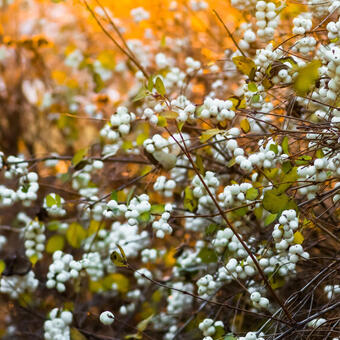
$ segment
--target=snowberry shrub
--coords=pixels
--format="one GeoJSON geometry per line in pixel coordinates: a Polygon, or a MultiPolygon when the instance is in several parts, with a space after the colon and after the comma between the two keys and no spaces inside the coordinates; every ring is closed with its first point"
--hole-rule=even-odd
{"type": "Polygon", "coordinates": [[[128,9],[129,19],[117,18],[112,8],[85,1],[80,5],[48,3],[50,11],[43,20],[34,8],[41,6],[33,1],[24,5],[18,0],[12,7],[8,1],[0,4],[4,12],[0,16],[29,8],[30,20],[20,25],[19,36],[10,34],[0,40],[0,100],[6,112],[1,120],[0,185],[0,290],[6,317],[2,319],[4,339],[36,337],[47,340],[88,339],[258,339],[336,339],[340,331],[337,312],[340,308],[338,274],[340,175],[340,78],[339,1],[308,1],[303,5],[275,1],[235,0],[217,10],[213,1],[162,2],[168,15],[164,18],[147,6],[128,9]],[[238,19],[232,32],[225,17],[230,9],[238,19]],[[45,37],[37,37],[33,23],[42,28],[45,37]],[[13,127],[15,147],[7,131],[13,127]],[[176,27],[175,32],[164,26],[165,22],[176,27]],[[27,118],[17,114],[26,108],[27,118]],[[40,138],[34,129],[41,124],[40,138]],[[12,92],[20,98],[13,104],[12,92]],[[70,36],[74,41],[70,46],[66,41],[70,36]],[[11,75],[21,71],[21,78],[11,75]],[[85,29],[83,23],[92,23],[85,29]]]}

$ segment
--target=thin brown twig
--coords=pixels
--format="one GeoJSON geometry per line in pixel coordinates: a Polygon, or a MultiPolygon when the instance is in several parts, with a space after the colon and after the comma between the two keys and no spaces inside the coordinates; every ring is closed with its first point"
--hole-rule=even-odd
{"type": "Polygon", "coordinates": [[[86,7],[102,30],[105,34],[115,45],[122,53],[128,57],[128,59],[132,61],[138,69],[142,72],[146,79],[150,78],[149,77],[148,73],[146,71],[136,58],[132,56],[123,48],[120,45],[105,28],[97,17],[93,10],[91,8],[88,4],[86,0],[83,0],[84,3],[86,7]]]}
{"type": "Polygon", "coordinates": [[[238,44],[230,31],[226,25],[223,21],[222,19],[215,9],[213,9],[214,14],[215,14],[218,19],[222,24],[224,28],[227,32],[229,36],[233,42],[236,47],[242,55],[244,57],[246,57],[245,53],[243,51],[238,44]]]}
{"type": "Polygon", "coordinates": [[[233,232],[248,254],[251,258],[258,271],[265,283],[265,284],[273,297],[282,308],[282,309],[292,324],[296,323],[292,318],[288,310],[284,305],[279,296],[275,293],[263,271],[256,258],[242,238],[237,232],[233,225],[230,222],[224,213],[217,201],[215,197],[211,192],[209,188],[202,177],[196,166],[196,165],[187,149],[185,141],[182,134],[180,130],[177,125],[177,130],[181,137],[183,145],[179,142],[176,139],[166,127],[165,128],[172,137],[176,142],[183,152],[186,155],[193,167],[195,172],[199,178],[205,189],[217,208],[221,216],[225,221],[228,226],[233,232]]]}

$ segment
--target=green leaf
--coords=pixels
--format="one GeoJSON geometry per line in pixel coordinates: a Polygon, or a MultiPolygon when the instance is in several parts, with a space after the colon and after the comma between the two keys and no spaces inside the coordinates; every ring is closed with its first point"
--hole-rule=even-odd
{"type": "Polygon", "coordinates": [[[312,160],[312,157],[308,155],[304,155],[300,156],[296,161],[295,159],[295,164],[298,165],[309,165],[311,160],[312,160]]]}
{"type": "Polygon", "coordinates": [[[315,157],[318,158],[323,158],[324,157],[324,153],[322,149],[318,149],[315,154],[315,157]]]}
{"type": "Polygon", "coordinates": [[[136,188],[137,187],[132,187],[134,188],[131,188],[127,196],[126,204],[128,205],[130,201],[131,200],[133,195],[136,188]]]}
{"type": "Polygon", "coordinates": [[[265,169],[264,170],[264,174],[270,179],[274,179],[277,175],[279,171],[279,169],[277,168],[267,168],[265,169]]]}
{"type": "Polygon", "coordinates": [[[251,99],[251,103],[258,103],[260,100],[260,95],[258,94],[254,94],[251,99]]]}
{"type": "Polygon", "coordinates": [[[243,217],[248,211],[248,207],[244,207],[237,209],[232,212],[235,215],[239,217],[243,217]]]}
{"type": "Polygon", "coordinates": [[[276,154],[278,154],[278,148],[277,144],[271,144],[269,148],[269,149],[275,153],[276,154]]]}
{"type": "Polygon", "coordinates": [[[281,146],[284,153],[288,155],[289,155],[289,149],[288,138],[289,137],[285,136],[282,141],[282,142],[281,146]]]}
{"type": "Polygon", "coordinates": [[[257,92],[258,90],[256,83],[252,82],[248,83],[248,90],[252,92],[257,92]]]}
{"type": "Polygon", "coordinates": [[[62,224],[58,221],[52,221],[48,223],[47,228],[47,229],[51,231],[55,231],[59,229],[60,228],[60,224],[62,224]]]}
{"type": "Polygon", "coordinates": [[[213,223],[211,224],[206,228],[205,233],[207,236],[212,235],[217,231],[218,227],[218,225],[213,223]]]}
{"type": "Polygon", "coordinates": [[[291,162],[289,161],[285,161],[287,162],[283,162],[282,165],[282,169],[284,173],[288,173],[292,168],[293,166],[291,162]]]}
{"type": "Polygon", "coordinates": [[[279,185],[277,191],[278,193],[282,193],[285,191],[295,183],[298,177],[297,173],[297,169],[298,168],[294,167],[287,173],[283,176],[280,182],[283,183],[279,185]]]}
{"type": "Polygon", "coordinates": [[[289,199],[289,201],[286,206],[285,209],[286,210],[292,209],[296,211],[298,214],[299,210],[299,209],[296,203],[293,199],[289,199]]]}
{"type": "Polygon", "coordinates": [[[249,200],[256,200],[256,199],[259,195],[259,191],[255,188],[251,188],[247,190],[246,195],[246,199],[249,200]]]}
{"type": "Polygon", "coordinates": [[[199,259],[200,257],[202,261],[204,263],[212,263],[217,261],[217,256],[214,250],[206,247],[205,247],[201,249],[198,255],[199,259]]]}
{"type": "Polygon", "coordinates": [[[148,80],[148,82],[147,87],[148,91],[152,92],[152,91],[154,87],[154,83],[153,81],[154,77],[151,75],[148,80]]]}
{"type": "Polygon", "coordinates": [[[254,212],[253,210],[255,216],[258,221],[262,221],[263,209],[261,206],[256,208],[255,207],[254,212]]]}
{"type": "Polygon", "coordinates": [[[237,338],[236,338],[231,334],[229,334],[225,336],[223,340],[237,340],[237,338]]]}
{"type": "Polygon", "coordinates": [[[161,214],[165,211],[165,207],[164,204],[155,204],[151,206],[151,208],[150,213],[153,214],[161,214]]]}
{"type": "Polygon", "coordinates": [[[204,105],[199,105],[201,106],[197,106],[195,110],[196,115],[199,116],[201,115],[201,113],[205,107],[204,105]]]}
{"type": "Polygon", "coordinates": [[[179,132],[180,130],[181,132],[183,127],[185,124],[184,120],[182,123],[181,121],[178,125],[179,132]]]}
{"type": "Polygon", "coordinates": [[[87,234],[86,230],[78,223],[74,222],[75,223],[70,224],[66,232],[66,239],[71,246],[75,248],[79,248],[81,245],[82,241],[86,238],[87,234]]]}
{"type": "Polygon", "coordinates": [[[114,200],[118,202],[118,194],[116,190],[113,190],[110,196],[111,200],[114,200]]]}
{"type": "Polygon", "coordinates": [[[234,156],[232,159],[231,158],[227,165],[228,168],[230,168],[236,164],[236,160],[234,156]]]}
{"type": "Polygon", "coordinates": [[[239,71],[243,74],[250,76],[253,69],[256,68],[255,62],[251,59],[247,57],[243,56],[236,56],[238,57],[233,57],[232,60],[235,65],[239,71]]]}
{"type": "Polygon", "coordinates": [[[198,203],[196,198],[194,198],[193,193],[190,187],[188,185],[185,189],[184,194],[184,200],[183,205],[184,203],[184,208],[192,212],[197,208],[198,203]]]}
{"type": "Polygon", "coordinates": [[[58,250],[63,250],[65,242],[65,241],[64,237],[60,235],[54,235],[48,239],[46,246],[46,252],[49,253],[53,253],[58,250]]]}
{"type": "Polygon", "coordinates": [[[57,203],[54,197],[53,196],[49,194],[49,195],[46,196],[46,204],[48,208],[49,206],[49,208],[57,204],[57,203]]]}
{"type": "Polygon", "coordinates": [[[304,96],[314,87],[316,82],[319,77],[319,67],[321,66],[321,62],[318,60],[313,60],[313,61],[302,67],[298,68],[297,73],[298,71],[298,73],[294,81],[294,88],[296,92],[299,96],[304,96]]]}
{"type": "Polygon", "coordinates": [[[225,332],[224,328],[221,326],[217,326],[216,328],[215,326],[215,331],[214,335],[215,339],[221,339],[225,332]]]}
{"type": "Polygon", "coordinates": [[[61,199],[60,195],[56,194],[55,195],[55,200],[58,207],[61,207],[61,199]]]}
{"type": "Polygon", "coordinates": [[[146,211],[147,212],[143,212],[140,216],[139,214],[138,220],[141,222],[144,222],[145,223],[149,221],[151,217],[151,216],[150,212],[146,211]]]}
{"type": "Polygon", "coordinates": [[[65,173],[57,175],[61,181],[63,183],[64,183],[68,182],[71,178],[71,176],[69,172],[65,173]]]}
{"type": "Polygon", "coordinates": [[[277,219],[278,215],[279,214],[270,214],[268,215],[267,215],[264,221],[264,226],[267,226],[272,223],[277,219]]]}
{"type": "Polygon", "coordinates": [[[163,96],[166,94],[166,90],[163,83],[162,79],[159,77],[156,78],[155,87],[156,89],[159,94],[163,96]]]}
{"type": "Polygon", "coordinates": [[[283,210],[284,210],[286,205],[288,204],[289,198],[286,194],[278,194],[276,190],[274,189],[272,190],[267,191],[264,193],[263,202],[263,207],[268,211],[274,214],[278,213],[283,210]]]}
{"type": "Polygon", "coordinates": [[[135,102],[139,101],[145,98],[148,94],[147,90],[143,85],[139,90],[136,95],[133,99],[132,101],[135,102]]]}
{"type": "Polygon", "coordinates": [[[84,158],[88,151],[88,148],[83,148],[76,152],[77,153],[73,156],[72,160],[72,164],[74,167],[81,162],[84,158]]]}

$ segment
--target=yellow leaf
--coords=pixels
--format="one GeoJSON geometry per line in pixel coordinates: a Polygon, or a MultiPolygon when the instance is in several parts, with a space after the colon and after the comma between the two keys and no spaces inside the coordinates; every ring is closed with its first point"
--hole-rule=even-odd
{"type": "Polygon", "coordinates": [[[65,241],[63,236],[59,235],[53,235],[48,241],[46,247],[46,252],[51,253],[53,253],[58,250],[63,250],[65,241]]]}
{"type": "Polygon", "coordinates": [[[79,84],[78,85],[78,81],[75,79],[70,79],[66,81],[66,86],[70,88],[71,89],[77,89],[79,84]]]}
{"type": "Polygon", "coordinates": [[[301,232],[298,231],[294,233],[294,242],[297,244],[302,244],[304,240],[304,238],[301,232]]]}
{"type": "Polygon", "coordinates": [[[156,151],[152,154],[153,156],[159,163],[164,169],[169,170],[175,167],[177,159],[176,155],[175,155],[171,153],[167,153],[161,150],[160,151],[156,151]]]}
{"type": "Polygon", "coordinates": [[[102,285],[100,281],[97,281],[89,280],[89,288],[90,292],[96,293],[102,291],[102,285]]]}
{"type": "Polygon", "coordinates": [[[26,307],[32,304],[33,300],[33,298],[32,294],[26,293],[24,293],[19,296],[19,300],[18,301],[21,306],[26,307]]]}
{"type": "Polygon", "coordinates": [[[136,333],[134,334],[127,335],[123,338],[126,339],[135,339],[139,340],[143,338],[143,337],[140,333],[136,333]]]}
{"type": "Polygon", "coordinates": [[[120,273],[114,273],[109,275],[103,279],[103,283],[104,289],[109,283],[110,287],[107,287],[111,290],[112,288],[112,284],[116,284],[118,292],[123,293],[123,294],[128,292],[129,290],[129,280],[127,277],[120,273]]]}
{"type": "Polygon", "coordinates": [[[164,127],[168,126],[167,125],[167,121],[165,117],[163,116],[158,116],[158,119],[157,126],[164,127]]]}
{"type": "Polygon", "coordinates": [[[138,323],[137,328],[139,332],[144,332],[147,327],[149,323],[153,317],[154,316],[153,314],[151,315],[145,319],[138,323]]]}
{"type": "Polygon", "coordinates": [[[111,261],[117,266],[120,267],[127,267],[128,265],[124,261],[122,257],[117,251],[113,251],[110,256],[111,261]]]}
{"type": "Polygon", "coordinates": [[[74,222],[68,228],[66,232],[66,238],[68,242],[71,246],[75,248],[79,248],[81,245],[82,241],[86,238],[87,234],[86,230],[78,223],[74,222]]]}
{"type": "Polygon", "coordinates": [[[240,123],[240,126],[244,133],[248,133],[250,130],[250,125],[248,120],[247,119],[243,119],[240,123]]]}
{"type": "Polygon", "coordinates": [[[155,83],[155,87],[157,91],[160,95],[164,96],[166,92],[166,90],[163,83],[162,79],[159,77],[157,77],[155,83]]]}
{"type": "Polygon", "coordinates": [[[81,162],[84,158],[88,151],[88,148],[84,148],[80,150],[76,152],[77,153],[73,156],[72,161],[72,165],[75,166],[81,162]]]}
{"type": "Polygon", "coordinates": [[[176,119],[178,117],[178,113],[174,111],[165,111],[161,113],[162,116],[167,119],[176,119]]]}
{"type": "Polygon", "coordinates": [[[120,255],[117,251],[113,251],[110,256],[111,261],[117,266],[120,267],[128,267],[127,260],[126,256],[121,246],[117,244],[117,248],[118,247],[120,251],[120,255]]]}
{"type": "Polygon", "coordinates": [[[196,156],[196,160],[195,164],[198,169],[200,173],[204,175],[205,171],[202,157],[201,156],[197,154],[196,156]]]}
{"type": "MultiPolygon", "coordinates": [[[[127,196],[126,197],[126,192],[125,192],[122,190],[121,190],[117,192],[117,196],[118,202],[122,202],[125,201],[127,196]]],[[[152,169],[149,165],[148,167],[149,171],[152,169]]]]}
{"type": "Polygon", "coordinates": [[[67,78],[67,74],[65,72],[57,70],[56,70],[52,72],[52,77],[56,82],[59,86],[60,85],[64,84],[67,78]]]}
{"type": "Polygon", "coordinates": [[[174,256],[176,252],[176,248],[171,248],[168,252],[167,251],[163,257],[165,266],[168,267],[172,267],[174,266],[176,262],[176,258],[174,256]]]}
{"type": "Polygon", "coordinates": [[[70,340],[87,340],[87,338],[79,331],[74,327],[73,326],[70,330],[70,340]]]}
{"type": "Polygon", "coordinates": [[[231,101],[233,104],[232,108],[230,109],[234,110],[238,109],[242,109],[246,108],[246,100],[244,96],[239,97],[237,96],[232,96],[227,99],[227,100],[231,101]]]}
{"type": "Polygon", "coordinates": [[[122,145],[122,149],[125,151],[133,148],[133,145],[131,141],[125,140],[122,145]]]}
{"type": "Polygon", "coordinates": [[[3,271],[4,271],[6,266],[4,261],[2,260],[0,260],[0,275],[1,275],[3,271]]]}
{"type": "Polygon", "coordinates": [[[87,233],[88,235],[89,236],[93,234],[97,233],[100,227],[101,223],[100,221],[91,220],[90,225],[89,225],[87,233]]]}
{"type": "Polygon", "coordinates": [[[68,301],[64,303],[64,309],[71,311],[75,310],[74,309],[74,302],[70,301],[68,301]]]}
{"type": "Polygon", "coordinates": [[[149,134],[141,133],[137,135],[136,142],[138,146],[144,145],[143,144],[143,143],[149,136],[149,134]]]}
{"type": "Polygon", "coordinates": [[[35,255],[32,255],[29,259],[32,264],[33,267],[37,262],[39,259],[37,254],[33,254],[35,255]]]}
{"type": "Polygon", "coordinates": [[[112,70],[115,68],[115,58],[114,53],[110,50],[105,50],[107,51],[102,51],[99,55],[97,59],[98,59],[103,67],[107,69],[112,70]]]}
{"type": "Polygon", "coordinates": [[[161,302],[162,296],[163,296],[161,290],[159,290],[161,289],[157,290],[153,293],[151,298],[152,302],[157,303],[161,302]]]}
{"type": "Polygon", "coordinates": [[[122,257],[125,262],[127,262],[127,259],[124,251],[122,247],[118,244],[116,244],[120,251],[122,257]]]}
{"type": "Polygon", "coordinates": [[[316,80],[319,78],[319,67],[321,66],[321,62],[318,60],[313,60],[313,61],[302,67],[297,70],[298,74],[294,82],[294,87],[295,89],[297,94],[303,96],[307,94],[315,85],[316,80]]]}
{"type": "Polygon", "coordinates": [[[212,137],[216,135],[217,134],[221,133],[222,131],[218,129],[210,129],[205,131],[204,131],[202,135],[200,136],[200,140],[203,144],[204,143],[212,137]]]}
{"type": "Polygon", "coordinates": [[[243,56],[239,56],[232,58],[232,60],[239,71],[249,77],[251,74],[252,70],[256,67],[254,61],[251,59],[247,57],[243,56]]]}

